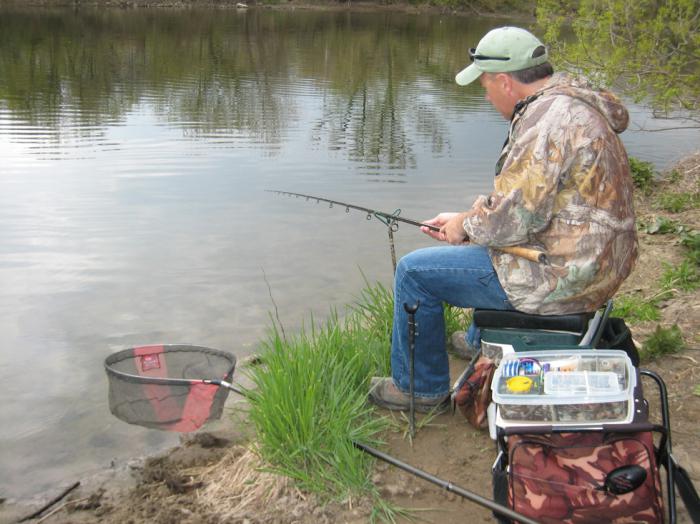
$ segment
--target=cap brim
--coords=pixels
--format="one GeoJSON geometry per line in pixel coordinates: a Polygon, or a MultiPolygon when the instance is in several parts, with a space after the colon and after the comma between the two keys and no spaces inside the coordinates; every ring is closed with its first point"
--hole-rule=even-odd
{"type": "Polygon", "coordinates": [[[469,84],[473,82],[481,76],[482,72],[481,70],[477,68],[475,64],[471,64],[456,75],[455,80],[458,85],[464,86],[469,84]]]}

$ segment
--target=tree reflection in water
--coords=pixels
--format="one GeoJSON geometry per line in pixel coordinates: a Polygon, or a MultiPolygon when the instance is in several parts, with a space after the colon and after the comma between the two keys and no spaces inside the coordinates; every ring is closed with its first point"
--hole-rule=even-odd
{"type": "Polygon", "coordinates": [[[94,9],[39,11],[6,9],[0,19],[0,103],[31,125],[46,129],[45,140],[62,141],[66,136],[99,137],[106,126],[122,121],[127,113],[146,101],[159,118],[182,129],[184,136],[209,138],[237,136],[266,146],[272,154],[304,107],[305,95],[322,96],[322,111],[308,129],[314,145],[344,152],[371,172],[382,167],[401,172],[416,165],[412,135],[425,139],[436,153],[451,147],[447,136],[440,98],[460,96],[458,90],[449,88],[454,72],[463,64],[469,31],[464,32],[464,47],[453,45],[465,21],[461,19],[410,16],[396,13],[375,13],[208,10],[126,10],[94,9]]]}

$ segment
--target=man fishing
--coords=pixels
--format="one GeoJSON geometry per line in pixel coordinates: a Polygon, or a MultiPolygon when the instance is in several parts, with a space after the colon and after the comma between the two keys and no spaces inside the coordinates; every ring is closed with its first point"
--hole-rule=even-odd
{"type": "MultiPolygon", "coordinates": [[[[449,395],[449,370],[443,314],[443,302],[464,308],[513,309],[527,313],[546,315],[592,312],[612,296],[631,271],[638,254],[633,205],[633,189],[626,152],[617,134],[627,129],[628,112],[612,92],[593,90],[586,81],[553,72],[545,46],[530,32],[513,26],[490,30],[469,54],[472,63],[456,76],[456,82],[463,86],[478,80],[486,92],[486,98],[510,123],[507,140],[497,161],[494,192],[478,198],[467,212],[442,213],[424,223],[441,228],[437,231],[422,227],[423,232],[450,245],[417,250],[403,257],[397,266],[394,291],[395,304],[391,355],[392,377],[373,377],[369,400],[384,408],[400,410],[409,409],[409,348],[406,305],[420,304],[415,316],[418,327],[415,339],[415,409],[424,412],[445,406],[449,395]],[[549,263],[536,262],[499,250],[510,245],[546,251],[549,263]]],[[[478,346],[478,330],[472,325],[465,340],[463,332],[453,344],[467,353],[478,346]]]]}

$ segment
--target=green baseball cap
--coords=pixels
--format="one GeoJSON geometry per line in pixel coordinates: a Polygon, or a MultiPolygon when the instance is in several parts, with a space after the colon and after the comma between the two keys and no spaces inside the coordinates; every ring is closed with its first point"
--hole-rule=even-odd
{"type": "Polygon", "coordinates": [[[541,41],[528,31],[517,27],[501,27],[489,31],[480,41],[476,48],[469,49],[469,55],[472,63],[456,75],[455,80],[457,84],[464,86],[476,80],[484,72],[495,73],[519,71],[541,64],[548,61],[548,53],[541,41]],[[544,53],[537,53],[538,56],[533,56],[538,48],[544,48],[544,53]]]}

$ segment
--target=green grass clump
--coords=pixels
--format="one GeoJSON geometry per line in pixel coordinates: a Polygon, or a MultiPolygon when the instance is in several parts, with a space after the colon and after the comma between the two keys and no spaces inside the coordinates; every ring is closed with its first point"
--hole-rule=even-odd
{"type": "Polygon", "coordinates": [[[700,274],[698,273],[697,266],[687,259],[686,259],[677,266],[672,266],[669,264],[663,264],[665,271],[661,278],[662,288],[667,290],[678,289],[682,291],[692,291],[700,287],[700,274]]]}
{"type": "Polygon", "coordinates": [[[359,297],[349,307],[354,316],[354,320],[373,342],[375,344],[383,347],[378,365],[378,369],[382,376],[388,375],[390,370],[390,352],[394,304],[392,291],[379,283],[375,283],[372,287],[365,278],[365,286],[362,290],[359,297]]]}
{"type": "Polygon", "coordinates": [[[691,231],[681,234],[681,245],[686,249],[684,256],[686,260],[687,260],[696,266],[700,266],[700,233],[691,231]]]}
{"type": "MultiPolygon", "coordinates": [[[[366,286],[348,309],[348,314],[341,320],[335,311],[323,325],[316,325],[311,319],[311,326],[292,338],[285,337],[284,331],[274,326],[260,353],[262,365],[252,368],[249,374],[255,387],[249,391],[250,407],[249,417],[256,429],[260,452],[274,470],[295,480],[301,489],[338,500],[346,500],[359,495],[370,496],[374,504],[372,519],[393,520],[404,511],[382,499],[369,477],[373,459],[353,446],[352,441],[378,445],[380,434],[392,426],[391,418],[378,416],[366,401],[371,376],[390,376],[390,352],[394,302],[391,290],[379,284],[371,285],[365,280],[366,286]]],[[[462,308],[445,307],[445,320],[448,330],[465,329],[470,317],[462,308]]]]}
{"type": "Polygon", "coordinates": [[[631,295],[623,295],[615,299],[612,316],[621,317],[632,323],[647,321],[656,321],[660,320],[660,313],[656,299],[645,299],[631,295]]]}
{"type": "MultiPolygon", "coordinates": [[[[363,329],[368,330],[376,341],[384,344],[387,349],[385,366],[383,368],[388,376],[390,370],[389,353],[388,349],[391,345],[391,338],[393,322],[394,301],[392,291],[378,282],[371,286],[365,278],[365,286],[350,308],[353,312],[361,317],[363,324],[363,329]]],[[[445,331],[448,338],[454,331],[466,331],[471,323],[472,317],[472,310],[444,304],[444,313],[445,331]]]]}
{"type": "Polygon", "coordinates": [[[378,435],[387,425],[386,420],[373,416],[373,410],[366,401],[370,377],[385,370],[378,369],[388,348],[374,340],[368,332],[359,328],[359,318],[353,315],[342,323],[334,313],[324,326],[304,330],[292,340],[284,340],[276,328],[260,354],[264,365],[253,369],[250,376],[256,387],[250,394],[250,419],[256,427],[261,453],[274,466],[275,470],[296,480],[301,489],[342,498],[374,489],[368,478],[370,458],[352,446],[353,439],[376,445],[378,435]]]}
{"type": "Polygon", "coordinates": [[[681,181],[683,177],[681,173],[678,170],[674,169],[668,174],[667,181],[672,184],[676,184],[680,182],[681,181]]]}
{"type": "Polygon", "coordinates": [[[664,271],[659,280],[660,291],[650,298],[644,298],[634,295],[623,295],[616,299],[613,314],[625,318],[631,323],[660,320],[659,303],[671,297],[678,291],[689,292],[700,288],[700,234],[677,222],[663,218],[657,218],[650,224],[641,224],[648,234],[663,234],[676,233],[680,239],[680,243],[684,248],[684,257],[682,262],[675,267],[667,263],[662,263],[664,271]]]}
{"type": "Polygon", "coordinates": [[[445,304],[444,312],[445,322],[445,331],[448,336],[457,331],[466,331],[471,323],[473,314],[471,309],[467,310],[462,308],[445,304]]]}
{"type": "Polygon", "coordinates": [[[377,416],[367,397],[371,376],[390,376],[390,347],[393,312],[393,293],[380,284],[371,285],[367,284],[342,320],[335,311],[325,323],[317,326],[311,318],[311,326],[290,339],[274,326],[260,354],[263,365],[251,369],[250,376],[255,386],[250,392],[250,419],[256,429],[260,452],[274,470],[295,480],[300,488],[335,500],[348,500],[357,496],[369,496],[374,503],[371,519],[392,520],[403,514],[403,510],[382,499],[377,489],[370,481],[373,458],[353,446],[353,441],[378,446],[381,433],[391,426],[390,418],[377,416]]]}
{"type": "Polygon", "coordinates": [[[685,346],[680,328],[675,324],[670,328],[664,328],[658,325],[655,331],[646,341],[643,346],[641,353],[641,357],[645,359],[651,359],[671,353],[681,351],[685,346]]]}
{"type": "Polygon", "coordinates": [[[671,193],[669,192],[660,194],[656,201],[656,205],[665,211],[672,213],[679,213],[696,206],[699,200],[696,194],[694,195],[686,193],[671,193]]]}
{"type": "Polygon", "coordinates": [[[650,194],[656,173],[653,163],[639,160],[631,156],[629,159],[632,178],[635,186],[645,194],[650,194]]]}

